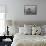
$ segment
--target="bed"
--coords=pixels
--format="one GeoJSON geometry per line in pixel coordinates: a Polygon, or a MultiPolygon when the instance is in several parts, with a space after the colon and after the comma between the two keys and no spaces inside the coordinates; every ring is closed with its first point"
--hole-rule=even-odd
{"type": "MultiPolygon", "coordinates": [[[[32,31],[30,31],[31,30],[31,25],[28,26],[26,25],[26,26],[24,26],[24,29],[25,29],[25,27],[26,27],[26,30],[23,30],[23,27],[21,27],[19,33],[18,33],[14,35],[13,42],[12,43],[11,46],[46,46],[46,35],[43,35],[43,36],[42,35],[38,35],[41,32],[40,30],[41,30],[40,27],[37,27],[37,28],[35,27],[35,29],[33,29],[33,34],[31,35],[30,32],[32,32],[32,31]],[[35,30],[37,29],[37,30],[39,30],[38,33],[34,34],[36,32],[35,30]],[[23,33],[25,33],[23,34],[23,33]],[[40,32],[39,31],[40,31],[40,32]],[[27,34],[28,33],[28,34],[27,34]],[[25,34],[26,34],[26,35],[25,34]],[[37,35],[36,34],[37,34],[37,35]]],[[[21,26],[22,24],[19,25],[21,26]]],[[[23,23],[24,24],[24,23],[23,23]]],[[[34,27],[33,27],[34,28],[34,27]]]]}
{"type": "Polygon", "coordinates": [[[22,34],[17,34],[14,36],[13,43],[12,42],[11,46],[46,46],[46,36],[34,35],[22,35],[24,34],[20,35],[22,34]]]}

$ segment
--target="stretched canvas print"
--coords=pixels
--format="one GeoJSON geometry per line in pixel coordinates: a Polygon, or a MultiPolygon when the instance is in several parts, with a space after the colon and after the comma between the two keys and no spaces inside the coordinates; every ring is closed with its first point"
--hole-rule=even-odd
{"type": "Polygon", "coordinates": [[[36,15],[37,13],[37,5],[24,5],[24,15],[36,15]]]}

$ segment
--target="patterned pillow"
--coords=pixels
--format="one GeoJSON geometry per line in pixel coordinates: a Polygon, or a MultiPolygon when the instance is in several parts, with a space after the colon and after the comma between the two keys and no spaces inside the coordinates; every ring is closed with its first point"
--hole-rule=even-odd
{"type": "Polygon", "coordinates": [[[41,33],[41,28],[38,26],[34,27],[32,27],[32,35],[40,35],[41,33]]]}

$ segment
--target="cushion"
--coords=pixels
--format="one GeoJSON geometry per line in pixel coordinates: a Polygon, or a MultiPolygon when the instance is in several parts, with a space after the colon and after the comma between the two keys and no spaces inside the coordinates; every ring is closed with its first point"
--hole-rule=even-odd
{"type": "Polygon", "coordinates": [[[26,28],[25,26],[25,30],[24,34],[29,35],[33,34],[32,33],[32,29],[30,28],[26,28]]]}
{"type": "Polygon", "coordinates": [[[21,27],[19,27],[19,33],[22,34],[30,35],[31,33],[31,28],[21,27]]]}
{"type": "Polygon", "coordinates": [[[43,25],[42,27],[43,35],[46,35],[46,25],[43,25]]]}
{"type": "Polygon", "coordinates": [[[20,34],[24,34],[24,30],[25,32],[24,27],[19,27],[19,32],[20,34]]]}
{"type": "Polygon", "coordinates": [[[41,27],[41,35],[43,36],[45,31],[44,26],[43,24],[41,27]]]}
{"type": "Polygon", "coordinates": [[[32,25],[28,25],[24,24],[24,27],[29,28],[33,29],[32,28],[32,25]]]}
{"type": "Polygon", "coordinates": [[[45,34],[46,32],[46,25],[43,25],[42,28],[44,28],[45,34]]]}
{"type": "Polygon", "coordinates": [[[19,28],[14,26],[9,26],[9,35],[14,35],[19,32],[19,28]]]}
{"type": "Polygon", "coordinates": [[[38,26],[34,27],[32,27],[32,35],[37,35],[41,34],[41,28],[38,26]]]}
{"type": "Polygon", "coordinates": [[[32,34],[32,25],[30,25],[24,24],[25,30],[27,30],[27,31],[31,33],[28,34],[32,34]],[[30,31],[28,31],[28,30],[29,30],[30,31]]]}

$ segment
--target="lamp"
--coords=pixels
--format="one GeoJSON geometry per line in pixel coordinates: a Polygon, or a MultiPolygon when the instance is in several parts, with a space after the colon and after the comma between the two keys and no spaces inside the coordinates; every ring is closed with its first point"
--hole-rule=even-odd
{"type": "Polygon", "coordinates": [[[6,27],[7,35],[9,35],[9,30],[7,30],[11,27],[8,26],[12,26],[12,20],[7,20],[5,21],[6,23],[6,27]]]}

